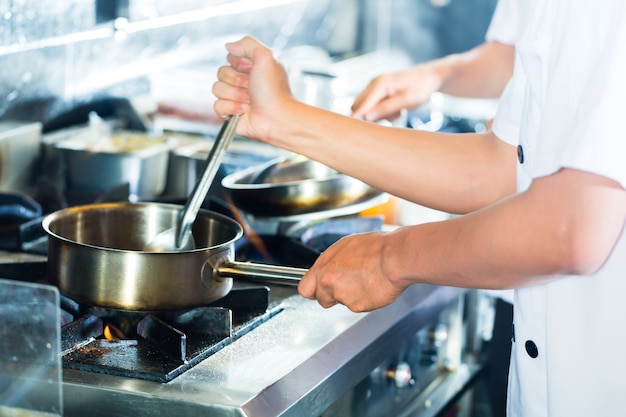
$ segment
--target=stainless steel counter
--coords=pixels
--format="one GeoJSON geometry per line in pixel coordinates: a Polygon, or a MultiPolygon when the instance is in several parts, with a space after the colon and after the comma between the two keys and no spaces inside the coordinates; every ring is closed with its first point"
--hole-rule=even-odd
{"type": "Polygon", "coordinates": [[[66,416],[80,416],[89,410],[90,415],[104,415],[152,416],[159,415],[196,416],[202,415],[221,416],[317,416],[368,374],[422,326],[432,319],[440,309],[460,295],[461,291],[457,289],[431,286],[413,286],[393,305],[371,313],[356,314],[339,305],[325,311],[316,303],[295,295],[286,301],[284,311],[174,380],[164,384],[68,370],[64,370],[64,394],[66,416]]]}
{"type": "MultiPolygon", "coordinates": [[[[434,319],[441,310],[463,294],[463,290],[455,288],[421,285],[411,287],[391,306],[369,313],[357,314],[340,305],[325,310],[315,302],[301,298],[294,289],[281,287],[280,292],[293,292],[283,303],[284,311],[170,382],[161,383],[67,369],[63,369],[64,415],[69,416],[148,416],[287,416],[317,416],[365,377],[420,329],[434,319]]],[[[0,258],[0,263],[9,258],[33,258],[25,255],[14,256],[4,253],[0,258]]]]}

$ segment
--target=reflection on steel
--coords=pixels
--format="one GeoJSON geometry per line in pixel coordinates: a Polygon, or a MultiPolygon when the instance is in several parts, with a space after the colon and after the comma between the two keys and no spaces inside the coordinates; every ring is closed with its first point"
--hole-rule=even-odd
{"type": "Polygon", "coordinates": [[[3,69],[3,81],[0,91],[0,118],[46,122],[80,102],[88,101],[95,96],[135,97],[150,94],[150,82],[144,77],[157,72],[213,60],[224,61],[224,43],[241,33],[242,23],[247,33],[279,47],[295,43],[320,43],[319,32],[310,29],[320,27],[322,21],[329,18],[328,1],[292,0],[273,0],[260,2],[252,0],[227,1],[219,0],[164,1],[146,0],[131,3],[130,18],[122,26],[121,21],[96,25],[94,1],[76,0],[59,1],[46,0],[37,2],[19,2],[3,17],[6,22],[0,34],[0,65],[3,69]]]}
{"type": "Polygon", "coordinates": [[[257,0],[242,0],[240,1],[230,1],[223,4],[208,7],[167,16],[163,16],[151,19],[134,22],[130,22],[125,26],[125,30],[130,33],[169,27],[194,22],[204,21],[209,19],[231,15],[236,15],[249,12],[261,10],[277,6],[292,4],[305,1],[303,0],[264,0],[262,3],[257,0]]]}

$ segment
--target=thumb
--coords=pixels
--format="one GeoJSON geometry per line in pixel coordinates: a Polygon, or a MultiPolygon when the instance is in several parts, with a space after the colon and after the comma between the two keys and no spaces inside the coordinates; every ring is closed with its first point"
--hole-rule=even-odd
{"type": "Polygon", "coordinates": [[[250,36],[246,36],[235,42],[230,42],[226,43],[226,48],[229,53],[235,56],[252,60],[256,54],[259,49],[269,49],[264,45],[256,39],[250,36]]]}

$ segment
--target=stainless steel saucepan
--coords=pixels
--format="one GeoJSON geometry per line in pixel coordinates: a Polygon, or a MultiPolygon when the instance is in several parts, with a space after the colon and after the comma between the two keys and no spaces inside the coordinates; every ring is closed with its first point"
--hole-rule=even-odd
{"type": "Polygon", "coordinates": [[[44,218],[43,226],[48,235],[48,258],[49,278],[64,294],[80,302],[101,307],[129,311],[151,311],[181,309],[203,305],[223,297],[231,290],[234,278],[243,278],[297,285],[306,269],[234,261],[235,242],[243,236],[243,228],[236,221],[220,214],[206,210],[200,210],[192,228],[196,249],[164,252],[147,252],[142,249],[159,232],[175,225],[181,207],[177,205],[154,203],[106,203],[73,207],[52,213],[44,218]]]}

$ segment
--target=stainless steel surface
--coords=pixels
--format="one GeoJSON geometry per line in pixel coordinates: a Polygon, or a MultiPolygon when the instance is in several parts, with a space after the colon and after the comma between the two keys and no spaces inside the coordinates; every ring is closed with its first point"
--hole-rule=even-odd
{"type": "Polygon", "coordinates": [[[64,370],[64,392],[66,416],[83,416],[87,410],[92,416],[196,416],[200,415],[223,416],[289,416],[298,417],[319,415],[407,341],[415,332],[428,323],[445,307],[463,293],[461,289],[423,285],[411,287],[393,304],[383,309],[363,314],[353,313],[340,305],[325,310],[315,302],[293,295],[284,300],[284,311],[174,380],[166,384],[71,370],[64,370]]]}
{"type": "Polygon", "coordinates": [[[292,158],[282,159],[231,174],[222,180],[222,185],[229,193],[235,205],[242,210],[252,215],[262,217],[279,217],[319,212],[359,203],[381,194],[381,192],[356,179],[336,171],[317,162],[296,156],[292,158]],[[260,174],[264,182],[259,183],[255,182],[260,174]]]}
{"type": "Polygon", "coordinates": [[[345,216],[354,216],[366,210],[386,203],[389,199],[389,195],[385,193],[381,193],[368,199],[341,207],[316,212],[284,216],[257,217],[244,213],[246,221],[252,230],[260,234],[266,234],[270,235],[277,234],[299,238],[304,229],[310,227],[313,223],[317,222],[345,216]]]}
{"type": "Polygon", "coordinates": [[[412,400],[397,417],[435,417],[439,415],[444,407],[449,405],[450,399],[454,398],[460,394],[481,369],[480,364],[473,364],[465,363],[457,368],[441,374],[419,395],[412,400]]]}
{"type": "Polygon", "coordinates": [[[227,261],[216,266],[217,272],[220,276],[236,278],[268,284],[268,283],[291,285],[298,285],[302,277],[308,270],[301,268],[272,265],[268,265],[236,261],[227,261]]]}
{"type": "Polygon", "coordinates": [[[334,236],[338,237],[345,236],[349,234],[370,232],[375,231],[379,231],[383,229],[384,221],[383,217],[375,217],[369,216],[367,217],[354,217],[334,219],[318,222],[307,227],[301,232],[299,238],[302,243],[314,245],[315,239],[323,238],[325,236],[334,236]]]}
{"type": "MultiPolygon", "coordinates": [[[[0,97],[7,97],[0,106],[0,118],[7,119],[11,114],[21,116],[20,120],[48,120],[64,110],[95,96],[129,97],[151,93],[147,76],[201,62],[211,61],[220,66],[224,56],[224,43],[242,33],[241,24],[245,25],[245,32],[260,38],[269,44],[281,48],[309,42],[321,43],[333,32],[314,35],[315,29],[330,16],[333,3],[328,0],[266,0],[262,2],[254,0],[191,0],[182,2],[173,0],[147,0],[116,3],[120,9],[127,7],[127,15],[114,20],[113,16],[100,16],[99,9],[103,6],[114,6],[115,1],[69,0],[60,3],[53,0],[26,1],[18,3],[0,0],[1,9],[7,12],[0,36],[0,65],[3,69],[3,82],[0,86],[0,97]]],[[[205,83],[211,84],[210,77],[205,83]]]]}
{"type": "Polygon", "coordinates": [[[46,159],[51,171],[50,176],[61,182],[61,188],[84,193],[97,193],[106,192],[123,184],[128,184],[131,198],[136,199],[154,198],[162,194],[166,186],[168,158],[172,143],[164,136],[151,137],[143,133],[123,132],[102,132],[91,126],[80,129],[68,129],[66,133],[56,132],[53,137],[54,143],[45,138],[46,159]],[[135,149],[125,149],[122,144],[128,140],[132,142],[136,136],[149,145],[135,149]],[[112,142],[114,136],[119,136],[121,145],[118,149],[116,144],[112,142]]]}
{"type": "Polygon", "coordinates": [[[39,170],[38,164],[41,151],[41,123],[27,123],[14,121],[16,122],[0,122],[0,191],[5,191],[22,192],[32,187],[39,170]]]}
{"type": "Polygon", "coordinates": [[[464,335],[466,331],[463,317],[472,314],[465,304],[466,297],[459,297],[448,305],[439,315],[416,333],[406,342],[373,370],[368,376],[325,411],[320,417],[354,416],[363,417],[398,416],[427,417],[445,415],[445,410],[454,410],[459,416],[466,415],[467,410],[457,408],[453,402],[453,398],[466,389],[470,381],[482,367],[478,363],[470,364],[463,348],[464,335]]]}
{"type": "MultiPolygon", "coordinates": [[[[283,311],[170,382],[162,383],[71,369],[63,370],[64,416],[131,416],[178,415],[182,417],[203,415],[220,416],[312,416],[363,416],[359,412],[343,410],[344,396],[352,405],[359,386],[392,364],[406,352],[414,351],[417,347],[407,344],[424,332],[437,344],[439,332],[432,333],[432,325],[442,313],[452,316],[451,327],[446,329],[448,341],[461,342],[453,336],[462,329],[462,323],[455,324],[455,311],[461,311],[464,290],[458,288],[418,285],[411,287],[392,305],[374,312],[359,314],[351,312],[341,305],[325,310],[315,302],[301,298],[291,286],[271,285],[271,305],[281,305],[283,311]]],[[[453,355],[451,362],[446,349],[439,349],[438,360],[428,375],[414,374],[415,384],[410,387],[384,391],[396,411],[398,399],[413,408],[420,406],[429,416],[467,383],[465,364],[456,367],[453,355]]],[[[21,254],[3,254],[2,261],[19,261],[21,254]]],[[[381,390],[373,386],[375,396],[381,395],[381,390]]],[[[382,382],[382,387],[396,384],[382,382]]],[[[478,369],[472,366],[470,375],[478,369]]],[[[366,398],[375,399],[360,391],[366,398]]]]}
{"type": "MultiPolygon", "coordinates": [[[[207,164],[201,176],[179,216],[176,231],[175,248],[192,247],[195,245],[190,245],[191,227],[194,222],[199,209],[207,194],[223,158],[227,148],[231,142],[234,136],[239,118],[239,115],[233,115],[226,120],[216,138],[207,158],[207,164]]],[[[172,240],[169,240],[170,244],[163,242],[159,242],[170,248],[172,240]]]]}

